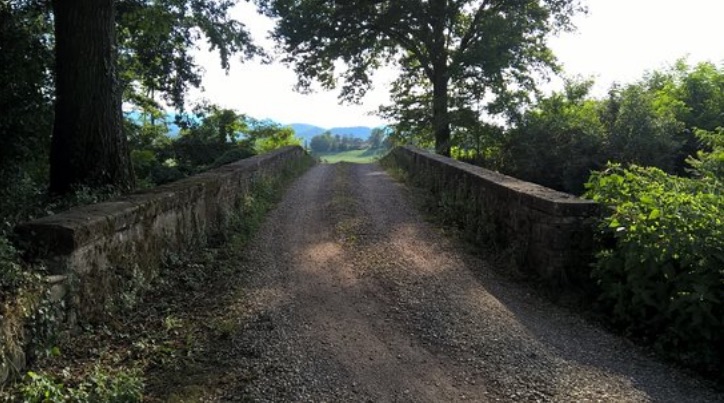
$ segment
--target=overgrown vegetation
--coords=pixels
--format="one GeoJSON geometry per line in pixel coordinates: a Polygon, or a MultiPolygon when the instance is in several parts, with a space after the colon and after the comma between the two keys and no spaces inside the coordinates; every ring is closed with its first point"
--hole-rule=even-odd
{"type": "Polygon", "coordinates": [[[148,187],[173,181],[224,164],[289,145],[300,145],[300,141],[295,137],[292,129],[270,121],[257,120],[230,109],[221,108],[215,105],[201,104],[189,114],[178,114],[171,122],[168,114],[155,106],[150,105],[130,113],[126,123],[126,129],[132,150],[131,156],[137,178],[141,186],[148,187]],[[173,138],[168,136],[171,124],[179,125],[178,137],[173,138]]]}
{"type": "Polygon", "coordinates": [[[45,189],[40,189],[37,185],[29,181],[19,186],[26,186],[27,193],[17,193],[18,199],[12,197],[17,188],[6,189],[0,192],[0,272],[0,380],[19,375],[16,362],[47,355],[48,349],[60,326],[63,319],[63,302],[52,301],[50,290],[46,281],[47,272],[43,266],[29,263],[21,259],[21,254],[11,242],[10,238],[14,225],[21,221],[54,213],[72,206],[99,202],[117,194],[114,188],[91,189],[82,188],[62,198],[50,198],[45,189]]]}
{"type": "Polygon", "coordinates": [[[605,99],[597,99],[589,95],[594,81],[568,80],[563,91],[544,97],[523,112],[510,111],[510,128],[482,131],[484,148],[480,149],[475,140],[463,135],[457,137],[458,154],[465,159],[519,178],[571,193],[581,195],[591,171],[604,169],[608,161],[626,164],[657,167],[670,174],[689,176],[689,166],[685,160],[690,156],[695,156],[698,150],[709,151],[710,147],[694,135],[697,130],[713,131],[724,125],[724,68],[706,62],[691,67],[682,60],[669,69],[651,72],[637,82],[625,85],[614,85],[605,99]]]}
{"type": "Polygon", "coordinates": [[[599,253],[591,275],[601,289],[600,305],[614,323],[631,335],[649,341],[661,352],[685,363],[705,370],[721,378],[720,370],[724,360],[724,221],[722,214],[724,210],[724,131],[698,133],[714,149],[710,152],[700,152],[697,158],[690,160],[697,172],[694,178],[684,178],[668,174],[657,168],[612,164],[602,172],[594,173],[587,185],[589,197],[610,207],[612,211],[601,222],[601,236],[611,240],[599,253]]]}
{"type": "Polygon", "coordinates": [[[124,403],[142,402],[142,395],[143,383],[137,372],[133,370],[121,370],[109,372],[105,369],[98,368],[80,380],[74,379],[68,371],[62,371],[62,377],[58,380],[33,372],[28,372],[26,384],[22,386],[22,401],[30,403],[93,402],[124,403]],[[76,386],[68,386],[67,382],[72,382],[76,386]]]}

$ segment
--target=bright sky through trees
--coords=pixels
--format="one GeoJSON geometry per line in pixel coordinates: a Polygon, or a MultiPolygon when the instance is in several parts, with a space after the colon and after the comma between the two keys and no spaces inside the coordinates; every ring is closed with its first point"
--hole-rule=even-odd
{"type": "MultiPolygon", "coordinates": [[[[721,22],[724,17],[724,0],[588,0],[589,14],[576,17],[577,32],[550,39],[550,44],[569,75],[594,76],[596,80],[595,94],[603,96],[612,82],[630,82],[640,78],[645,71],[665,67],[679,58],[687,56],[690,63],[708,60],[717,63],[724,63],[724,43],[721,32],[721,22]]],[[[375,81],[375,89],[366,96],[362,105],[338,105],[337,92],[321,92],[305,95],[294,92],[295,74],[289,69],[277,63],[267,65],[251,62],[244,63],[234,62],[227,76],[219,66],[218,56],[204,51],[199,51],[199,61],[206,71],[204,78],[204,93],[194,92],[191,99],[205,98],[222,106],[232,108],[257,118],[270,118],[282,123],[309,123],[324,127],[365,125],[374,126],[385,124],[380,118],[369,113],[388,100],[386,86],[397,75],[392,71],[380,71],[375,81]]],[[[254,6],[246,2],[240,2],[233,15],[248,26],[255,38],[270,49],[274,44],[264,39],[273,25],[272,21],[256,14],[254,6]]],[[[553,82],[547,87],[556,89],[561,83],[553,82]]]]}

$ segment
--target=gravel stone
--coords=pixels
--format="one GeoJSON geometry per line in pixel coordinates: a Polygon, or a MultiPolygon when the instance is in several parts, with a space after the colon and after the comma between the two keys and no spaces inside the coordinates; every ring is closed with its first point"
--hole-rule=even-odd
{"type": "Polygon", "coordinates": [[[538,296],[527,287],[497,273],[487,261],[474,255],[425,220],[414,207],[403,186],[392,180],[378,165],[316,165],[290,187],[281,203],[270,215],[239,263],[250,276],[239,297],[238,326],[232,334],[234,350],[228,352],[224,362],[239,382],[218,392],[215,401],[517,401],[536,402],[559,401],[661,401],[684,402],[724,401],[724,396],[708,383],[657,360],[629,342],[538,296]]]}

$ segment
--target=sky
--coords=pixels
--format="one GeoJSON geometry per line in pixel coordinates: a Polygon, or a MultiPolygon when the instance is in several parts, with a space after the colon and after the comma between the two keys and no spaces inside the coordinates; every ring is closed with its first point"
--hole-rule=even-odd
{"type": "MultiPolygon", "coordinates": [[[[684,56],[692,65],[705,60],[724,65],[724,0],[585,0],[589,13],[575,17],[576,31],[549,38],[549,45],[564,67],[566,75],[592,77],[596,80],[592,95],[603,96],[613,82],[629,83],[640,79],[646,71],[665,68],[684,56]]],[[[379,105],[389,103],[387,88],[395,76],[394,69],[388,68],[376,74],[373,81],[375,85],[359,105],[339,104],[335,91],[317,91],[309,96],[292,90],[297,77],[291,69],[278,62],[266,65],[254,61],[242,63],[233,60],[229,74],[220,68],[218,56],[202,48],[196,54],[197,60],[205,71],[202,91],[192,91],[191,101],[204,99],[259,119],[271,119],[284,124],[307,123],[326,128],[346,126],[380,126],[388,123],[373,114],[379,105]]],[[[273,21],[256,13],[253,5],[247,2],[240,2],[233,11],[233,16],[247,25],[255,39],[269,50],[275,45],[267,37],[273,26],[273,21]]],[[[554,80],[542,87],[549,91],[560,89],[562,80],[554,80]]]]}

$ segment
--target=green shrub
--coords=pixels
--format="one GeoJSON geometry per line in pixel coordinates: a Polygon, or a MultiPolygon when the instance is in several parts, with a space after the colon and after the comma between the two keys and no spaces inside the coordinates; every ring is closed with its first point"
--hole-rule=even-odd
{"type": "Polygon", "coordinates": [[[19,263],[17,252],[8,239],[0,235],[0,302],[2,302],[4,298],[2,297],[9,295],[26,282],[26,277],[27,277],[19,263]]]}
{"type": "Polygon", "coordinates": [[[212,165],[213,167],[217,167],[243,159],[248,158],[254,155],[253,151],[243,148],[234,148],[226,152],[214,161],[212,165]]]}
{"type": "MultiPolygon", "coordinates": [[[[606,139],[605,127],[600,118],[602,102],[584,98],[593,83],[568,81],[564,93],[555,93],[549,97],[541,99],[534,109],[524,114],[518,126],[510,130],[501,139],[501,149],[502,171],[518,178],[570,193],[579,195],[584,191],[583,186],[591,172],[604,166],[607,158],[604,152],[606,139]]],[[[499,167],[487,166],[494,169],[499,167]]]]}
{"type": "Polygon", "coordinates": [[[37,215],[43,211],[41,207],[47,200],[46,192],[44,183],[38,183],[29,176],[21,172],[0,179],[0,234],[9,234],[17,223],[37,215]],[[9,184],[6,186],[1,186],[5,182],[9,184]]]}
{"type": "MultiPolygon", "coordinates": [[[[28,371],[27,379],[20,392],[22,401],[30,403],[85,402],[124,403],[140,402],[142,398],[143,383],[137,370],[124,370],[113,373],[109,373],[98,367],[76,387],[68,386],[48,375],[28,371]]],[[[70,374],[65,373],[62,378],[70,378],[70,374]]]]}
{"type": "Polygon", "coordinates": [[[697,177],[711,181],[724,181],[724,127],[718,127],[715,131],[696,130],[695,134],[699,141],[707,145],[710,149],[710,151],[699,150],[695,157],[688,157],[687,162],[692,168],[697,177]]]}
{"type": "Polygon", "coordinates": [[[158,165],[153,168],[150,173],[150,180],[157,185],[159,185],[175,181],[187,176],[177,168],[163,165],[158,165]]]}
{"type": "Polygon", "coordinates": [[[610,165],[605,171],[593,174],[587,185],[589,197],[611,208],[611,214],[602,220],[601,235],[613,241],[599,252],[592,273],[601,290],[601,306],[612,318],[614,322],[631,334],[651,341],[661,351],[686,363],[706,369],[715,369],[724,362],[724,223],[724,188],[721,182],[691,179],[668,175],[659,169],[634,166],[625,169],[618,165],[610,165]]]}
{"type": "Polygon", "coordinates": [[[131,159],[135,174],[138,179],[144,179],[148,178],[153,168],[160,165],[153,151],[144,149],[131,150],[131,159]]]}
{"type": "Polygon", "coordinates": [[[204,168],[208,166],[227,151],[236,147],[231,143],[222,143],[209,141],[191,136],[182,136],[173,141],[172,146],[175,157],[181,164],[199,168],[204,168]]]}

